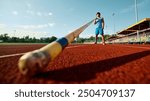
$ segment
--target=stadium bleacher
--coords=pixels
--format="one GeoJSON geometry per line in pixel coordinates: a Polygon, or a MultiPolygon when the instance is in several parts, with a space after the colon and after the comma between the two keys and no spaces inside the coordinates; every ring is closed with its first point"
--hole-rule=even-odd
{"type": "Polygon", "coordinates": [[[138,43],[150,43],[150,18],[146,18],[136,23],[121,31],[117,32],[117,36],[115,37],[110,37],[108,40],[107,38],[107,43],[131,43],[129,44],[138,43]]]}

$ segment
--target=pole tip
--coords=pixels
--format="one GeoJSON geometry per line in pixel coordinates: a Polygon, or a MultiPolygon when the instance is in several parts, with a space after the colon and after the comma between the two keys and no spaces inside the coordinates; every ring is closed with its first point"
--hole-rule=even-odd
{"type": "Polygon", "coordinates": [[[25,54],[19,59],[18,63],[18,67],[21,73],[21,74],[29,76],[32,76],[42,71],[43,68],[47,66],[50,60],[50,57],[48,53],[46,52],[41,51],[37,50],[36,50],[32,52],[29,52],[25,54]]]}

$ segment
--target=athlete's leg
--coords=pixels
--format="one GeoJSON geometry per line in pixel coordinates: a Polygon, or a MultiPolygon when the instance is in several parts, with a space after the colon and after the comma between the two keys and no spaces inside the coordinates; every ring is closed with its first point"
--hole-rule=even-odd
{"type": "Polygon", "coordinates": [[[98,36],[98,34],[96,34],[95,41],[96,39],[95,44],[97,44],[98,36]]]}
{"type": "Polygon", "coordinates": [[[96,28],[95,33],[96,37],[95,35],[95,44],[97,44],[98,36],[99,32],[99,28],[96,28]]]}
{"type": "Polygon", "coordinates": [[[102,36],[102,44],[105,45],[105,41],[104,34],[100,35],[102,36]]]}

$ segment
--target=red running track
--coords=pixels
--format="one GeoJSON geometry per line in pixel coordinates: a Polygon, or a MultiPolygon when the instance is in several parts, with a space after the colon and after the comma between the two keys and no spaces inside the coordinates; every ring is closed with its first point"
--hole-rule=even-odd
{"type": "MultiPolygon", "coordinates": [[[[10,83],[8,84],[16,83],[14,84],[23,83],[27,84],[30,83],[56,83],[54,84],[61,83],[74,83],[91,84],[95,83],[114,84],[125,84],[150,83],[150,46],[148,45],[108,45],[102,46],[104,45],[74,45],[70,46],[63,51],[59,56],[44,69],[43,69],[42,73],[38,74],[33,77],[26,77],[21,75],[17,67],[17,62],[20,56],[17,56],[5,58],[1,58],[0,61],[0,83],[10,83]]],[[[19,51],[24,52],[42,47],[43,46],[34,45],[33,46],[29,48],[25,48],[22,46],[16,47],[18,46],[11,46],[12,50],[11,49],[11,53],[16,53],[12,51],[16,49],[19,54],[19,51]]],[[[0,45],[1,49],[0,50],[1,55],[3,55],[8,54],[10,50],[7,50],[10,46],[5,47],[5,51],[0,45]],[[2,49],[3,51],[2,53],[1,51],[2,49]]]]}

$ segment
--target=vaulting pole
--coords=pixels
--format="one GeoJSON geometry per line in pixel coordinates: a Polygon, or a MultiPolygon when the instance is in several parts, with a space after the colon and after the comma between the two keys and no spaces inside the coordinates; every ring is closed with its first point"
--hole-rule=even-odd
{"type": "Polygon", "coordinates": [[[73,41],[74,41],[74,39],[90,25],[94,20],[91,21],[84,25],[72,32],[67,35],[66,36],[59,39],[41,48],[37,50],[32,51],[25,54],[19,59],[18,63],[18,67],[20,71],[23,75],[36,75],[34,74],[38,73],[49,64],[49,62],[53,60],[62,52],[65,47],[73,41]]]}

